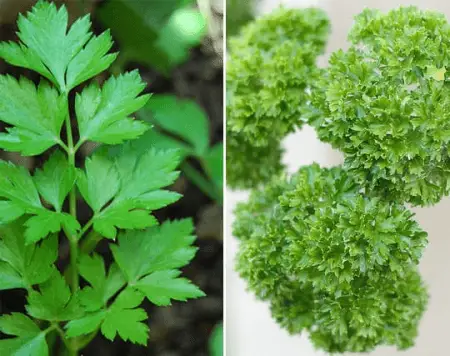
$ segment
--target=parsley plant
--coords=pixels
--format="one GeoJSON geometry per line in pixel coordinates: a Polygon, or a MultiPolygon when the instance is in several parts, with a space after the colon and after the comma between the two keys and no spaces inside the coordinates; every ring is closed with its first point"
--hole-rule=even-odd
{"type": "Polygon", "coordinates": [[[234,234],[240,241],[236,268],[258,298],[269,303],[273,318],[292,334],[307,331],[314,346],[331,353],[369,352],[380,345],[392,345],[404,350],[413,346],[419,323],[427,305],[428,295],[417,267],[427,242],[427,234],[417,223],[407,204],[424,206],[434,204],[449,193],[449,88],[447,71],[450,40],[450,26],[442,14],[410,7],[404,7],[385,13],[367,9],[357,16],[349,36],[350,48],[332,53],[327,69],[319,69],[314,65],[315,56],[324,43],[327,22],[319,10],[278,10],[245,27],[240,35],[231,41],[228,80],[227,170],[230,186],[234,188],[253,188],[249,200],[237,206],[234,234]],[[321,140],[342,151],[345,158],[343,165],[332,168],[322,168],[315,164],[304,167],[290,177],[282,171],[280,141],[290,132],[305,124],[313,125],[321,140]],[[265,33],[260,43],[252,34],[265,33]]]}
{"type": "Polygon", "coordinates": [[[133,119],[129,116],[147,103],[149,95],[142,95],[145,85],[136,71],[109,78],[101,87],[93,81],[77,93],[73,107],[68,98],[74,88],[107,69],[116,58],[117,53],[108,53],[113,44],[108,30],[97,37],[90,30],[91,24],[88,16],[79,19],[68,28],[68,14],[65,8],[40,0],[27,15],[18,17],[19,42],[0,43],[0,57],[10,64],[36,71],[43,77],[38,85],[23,77],[17,79],[8,75],[0,76],[0,119],[8,125],[5,133],[0,133],[0,148],[27,156],[38,155],[50,150],[49,160],[32,174],[23,168],[0,160],[0,288],[4,290],[21,288],[27,291],[26,314],[14,313],[0,317],[0,332],[12,336],[0,341],[0,354],[15,356],[46,356],[52,354],[46,340],[49,333],[58,333],[71,355],[77,355],[99,332],[112,341],[117,337],[146,346],[149,334],[146,311],[138,306],[146,299],[158,306],[169,306],[172,300],[184,301],[205,295],[188,280],[180,276],[180,269],[195,256],[192,220],[168,221],[160,225],[151,212],[177,201],[181,195],[164,189],[178,178],[179,153],[175,150],[158,150],[151,148],[137,152],[129,141],[139,137],[150,128],[146,123],[133,119]],[[59,234],[62,230],[70,243],[70,265],[63,276],[57,269],[59,234]],[[92,141],[105,145],[86,160],[83,168],[75,166],[75,156],[81,144],[92,141]],[[92,252],[100,238],[109,239],[114,262],[108,267],[100,255],[92,252]],[[83,227],[77,219],[77,191],[92,210],[92,217],[83,227]],[[72,126],[77,127],[78,135],[72,132],[72,126]],[[112,151],[106,145],[117,145],[112,151]]]}

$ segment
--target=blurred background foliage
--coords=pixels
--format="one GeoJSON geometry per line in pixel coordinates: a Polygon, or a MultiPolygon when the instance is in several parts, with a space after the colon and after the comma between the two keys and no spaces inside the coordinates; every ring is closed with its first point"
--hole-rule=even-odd
{"type": "MultiPolygon", "coordinates": [[[[151,334],[149,346],[145,348],[117,341],[113,345],[99,337],[83,352],[84,356],[136,356],[140,355],[177,356],[195,356],[220,355],[218,345],[222,337],[219,325],[222,319],[222,280],[223,250],[222,246],[223,128],[223,97],[222,32],[223,6],[221,0],[59,0],[54,3],[67,5],[71,21],[89,12],[96,34],[100,33],[109,28],[115,41],[115,49],[121,53],[110,69],[110,73],[99,75],[96,79],[100,84],[110,75],[137,68],[148,85],[147,91],[153,94],[147,106],[136,114],[137,118],[151,123],[154,128],[135,142],[138,147],[178,148],[184,157],[180,166],[181,176],[171,188],[185,196],[177,203],[156,213],[159,220],[191,217],[195,219],[199,251],[193,263],[185,269],[184,273],[206,292],[207,297],[186,303],[176,303],[170,308],[153,308],[149,302],[145,307],[151,316],[149,323],[151,334]]],[[[27,11],[37,0],[0,0],[0,40],[15,40],[17,13],[27,11]]],[[[19,291],[0,292],[0,313],[23,309],[24,297],[19,291]]],[[[31,170],[40,167],[45,157],[20,157],[16,153],[0,152],[0,158],[21,164],[31,170]]],[[[37,76],[29,71],[9,66],[0,60],[0,72],[18,76],[23,74],[37,80],[37,76]]],[[[90,154],[97,147],[88,143],[81,148],[79,159],[90,154]]],[[[88,208],[79,202],[80,220],[87,219],[89,213],[88,208]]],[[[108,258],[108,249],[100,244],[97,250],[108,258]]],[[[63,258],[68,258],[68,248],[63,246],[61,253],[63,258]]],[[[57,346],[55,355],[59,355],[57,346]]]]}

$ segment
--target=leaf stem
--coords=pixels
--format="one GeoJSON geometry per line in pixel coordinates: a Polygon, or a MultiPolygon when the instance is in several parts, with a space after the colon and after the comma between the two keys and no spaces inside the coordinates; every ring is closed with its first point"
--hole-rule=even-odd
{"type": "Polygon", "coordinates": [[[220,203],[222,202],[222,198],[215,185],[207,179],[195,168],[189,163],[186,161],[181,164],[181,169],[188,179],[192,181],[200,190],[216,202],[220,203]]]}
{"type": "Polygon", "coordinates": [[[81,251],[84,253],[88,254],[93,251],[98,243],[98,242],[102,240],[102,236],[92,229],[91,231],[87,236],[81,244],[81,251]]]}
{"type": "MultiPolygon", "coordinates": [[[[67,237],[70,243],[70,259],[71,281],[71,287],[73,292],[77,291],[79,287],[79,280],[77,264],[78,256],[78,242],[77,237],[66,233],[67,237]]],[[[68,93],[65,93],[66,96],[67,110],[65,122],[67,137],[68,157],[68,161],[69,165],[75,168],[76,167],[75,158],[75,153],[71,123],[70,116],[69,108],[68,93]]],[[[73,186],[69,194],[69,205],[70,213],[75,219],[77,218],[76,203],[76,188],[73,186]]]]}

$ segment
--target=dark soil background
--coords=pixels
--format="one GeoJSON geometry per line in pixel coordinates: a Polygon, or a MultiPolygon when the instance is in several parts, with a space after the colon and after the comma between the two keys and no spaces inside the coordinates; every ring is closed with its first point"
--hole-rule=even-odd
{"type": "MultiPolygon", "coordinates": [[[[209,355],[208,348],[209,337],[215,325],[222,320],[223,280],[222,208],[206,196],[182,175],[172,188],[185,195],[178,203],[154,213],[160,221],[188,217],[194,218],[198,238],[196,243],[199,248],[197,255],[191,264],[184,268],[184,275],[190,279],[206,293],[207,297],[185,303],[176,302],[170,307],[156,307],[147,302],[143,305],[149,316],[150,338],[147,348],[123,342],[119,338],[113,343],[99,335],[88,347],[79,353],[84,356],[204,356],[209,355]]],[[[143,78],[149,85],[147,90],[153,94],[172,93],[181,98],[192,98],[206,110],[210,121],[212,143],[222,141],[223,78],[221,60],[206,43],[200,48],[193,49],[188,62],[175,69],[170,79],[161,75],[150,68],[134,63],[127,64],[127,69],[138,68],[143,78]]],[[[0,0],[0,40],[16,40],[14,20],[17,13],[36,1],[0,0]]],[[[23,311],[26,299],[24,291],[15,290],[0,292],[0,314],[23,311]]],[[[0,151],[0,158],[12,161],[17,164],[21,164],[32,170],[42,165],[47,156],[27,157],[0,151]]],[[[0,72],[16,76],[25,75],[29,78],[38,80],[36,74],[29,71],[7,65],[0,59],[0,72]]],[[[60,267],[64,268],[68,261],[68,246],[62,236],[60,242],[60,267]]],[[[83,201],[78,201],[79,218],[83,224],[89,219],[90,211],[83,201]]],[[[112,261],[107,242],[103,241],[98,246],[96,251],[102,254],[107,261],[112,261]]],[[[92,15],[96,33],[103,30],[95,20],[95,9],[101,5],[101,0],[89,5],[92,15]]],[[[93,149],[88,145],[79,152],[77,160],[81,166],[85,156],[93,149]]],[[[67,4],[72,17],[78,16],[79,7],[72,1],[67,4]]],[[[63,355],[63,347],[57,343],[54,352],[50,355],[63,355]]],[[[110,73],[106,73],[97,80],[103,81],[110,73]]],[[[0,122],[0,131],[4,129],[0,122]]]]}

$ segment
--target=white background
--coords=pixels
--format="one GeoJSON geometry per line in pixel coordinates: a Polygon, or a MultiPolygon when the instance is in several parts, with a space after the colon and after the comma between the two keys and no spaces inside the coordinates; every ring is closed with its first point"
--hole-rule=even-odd
{"type": "MultiPolygon", "coordinates": [[[[271,319],[267,304],[255,300],[254,296],[247,292],[245,282],[240,279],[234,270],[234,258],[238,244],[231,234],[231,226],[233,222],[233,210],[237,202],[246,199],[246,193],[227,191],[226,198],[226,305],[225,315],[226,321],[226,356],[320,356],[326,354],[314,350],[306,335],[298,336],[290,336],[271,319]]],[[[429,289],[430,301],[420,326],[419,336],[414,347],[406,351],[400,352],[392,348],[381,347],[369,355],[378,356],[450,356],[450,332],[449,328],[450,314],[450,198],[446,198],[432,208],[415,209],[417,220],[428,233],[430,242],[422,259],[421,270],[429,289]]],[[[289,0],[282,1],[274,0],[264,0],[261,5],[260,12],[265,13],[283,3],[289,7],[318,6],[325,10],[331,19],[332,31],[328,46],[327,55],[320,59],[321,66],[326,64],[329,53],[339,48],[347,48],[346,36],[351,26],[353,17],[365,7],[373,7],[387,10],[400,5],[416,5],[422,8],[435,9],[444,12],[450,19],[450,3],[446,0],[401,1],[395,0],[323,0],[315,1],[289,0]]],[[[341,156],[326,145],[318,141],[313,130],[307,126],[302,131],[292,135],[285,140],[284,145],[287,150],[285,161],[292,173],[302,165],[309,164],[315,161],[324,166],[330,166],[341,163],[341,156]]]]}

